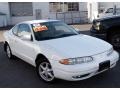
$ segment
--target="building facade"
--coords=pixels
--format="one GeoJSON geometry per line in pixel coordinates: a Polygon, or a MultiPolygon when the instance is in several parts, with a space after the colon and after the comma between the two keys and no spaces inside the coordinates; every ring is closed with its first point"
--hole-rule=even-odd
{"type": "Polygon", "coordinates": [[[3,26],[9,25],[13,25],[20,22],[30,20],[47,19],[58,19],[63,21],[69,24],[78,23],[87,23],[91,22],[96,18],[99,13],[100,10],[103,9],[113,7],[115,4],[118,7],[120,7],[120,3],[114,2],[81,2],[0,2],[0,27],[3,26]]]}
{"type": "Polygon", "coordinates": [[[5,14],[4,18],[1,19],[0,23],[4,23],[0,25],[0,26],[13,25],[22,21],[32,20],[39,19],[58,19],[63,21],[69,24],[72,23],[84,23],[88,22],[88,10],[87,6],[88,6],[86,2],[78,2],[80,3],[76,2],[72,3],[72,2],[70,3],[58,2],[0,2],[0,13],[1,13],[5,14]]]}

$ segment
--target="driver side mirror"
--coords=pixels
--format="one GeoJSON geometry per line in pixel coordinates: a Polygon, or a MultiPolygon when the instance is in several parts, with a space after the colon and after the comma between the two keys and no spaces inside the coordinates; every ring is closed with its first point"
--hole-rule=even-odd
{"type": "Polygon", "coordinates": [[[30,34],[25,34],[27,35],[23,35],[22,34],[21,39],[27,41],[32,41],[33,39],[32,40],[32,35],[30,34]]]}

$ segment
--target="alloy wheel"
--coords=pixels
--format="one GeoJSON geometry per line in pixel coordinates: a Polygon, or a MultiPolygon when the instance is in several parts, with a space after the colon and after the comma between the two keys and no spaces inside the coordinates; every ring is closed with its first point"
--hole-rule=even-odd
{"type": "Polygon", "coordinates": [[[51,81],[54,79],[54,76],[52,68],[49,62],[42,62],[41,64],[40,62],[39,69],[39,74],[43,80],[48,81],[46,82],[51,81]]]}

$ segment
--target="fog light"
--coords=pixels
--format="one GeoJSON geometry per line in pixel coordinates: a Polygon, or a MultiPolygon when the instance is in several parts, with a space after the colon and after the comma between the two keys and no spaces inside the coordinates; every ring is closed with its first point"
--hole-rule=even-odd
{"type": "Polygon", "coordinates": [[[80,75],[78,76],[74,76],[72,77],[76,79],[82,77],[80,75]]]}
{"type": "Polygon", "coordinates": [[[81,75],[73,76],[74,79],[77,79],[81,78],[86,77],[91,74],[89,73],[87,74],[81,75]]]}

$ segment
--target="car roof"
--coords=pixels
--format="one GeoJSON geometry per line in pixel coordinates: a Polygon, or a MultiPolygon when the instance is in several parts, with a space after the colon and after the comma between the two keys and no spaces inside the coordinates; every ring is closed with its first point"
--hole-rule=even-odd
{"type": "Polygon", "coordinates": [[[20,24],[24,23],[29,24],[39,23],[50,22],[59,21],[61,20],[56,20],[48,19],[44,19],[42,20],[37,20],[25,21],[18,24],[20,24]]]}

